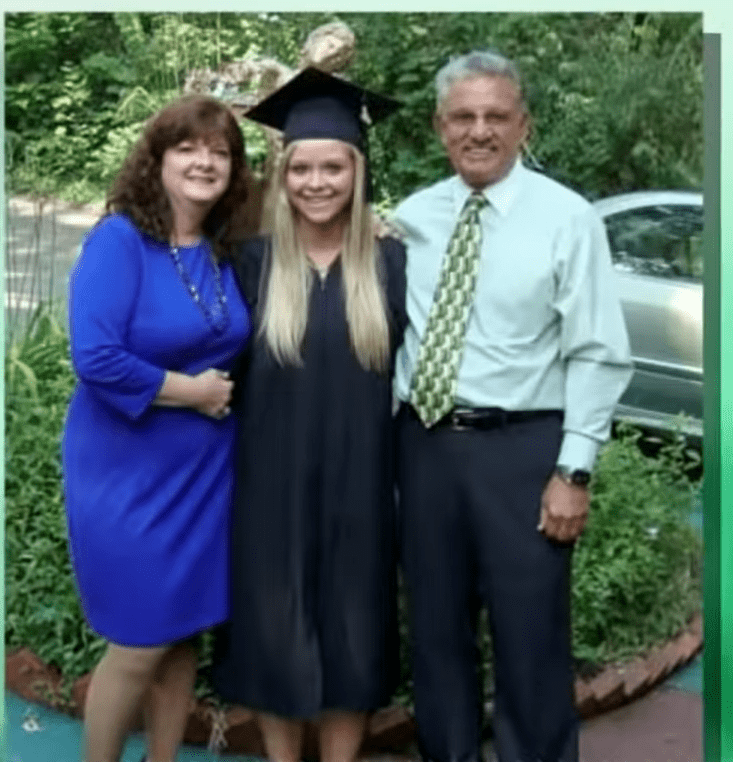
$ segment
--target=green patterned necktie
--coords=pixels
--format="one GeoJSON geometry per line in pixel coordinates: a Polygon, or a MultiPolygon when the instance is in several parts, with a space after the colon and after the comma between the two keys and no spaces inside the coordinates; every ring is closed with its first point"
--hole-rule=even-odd
{"type": "Polygon", "coordinates": [[[474,296],[481,244],[480,211],[488,202],[481,193],[473,193],[464,205],[447,249],[412,377],[410,402],[427,428],[432,426],[453,407],[459,365],[463,350],[466,324],[470,306],[474,296]]]}

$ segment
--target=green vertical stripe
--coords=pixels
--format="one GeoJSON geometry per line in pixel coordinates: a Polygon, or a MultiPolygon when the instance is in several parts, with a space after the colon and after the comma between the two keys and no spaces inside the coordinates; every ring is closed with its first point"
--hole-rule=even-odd
{"type": "Polygon", "coordinates": [[[704,727],[704,760],[719,760],[721,751],[721,638],[721,577],[721,472],[720,465],[721,443],[720,408],[721,374],[721,332],[720,185],[720,69],[721,43],[720,35],[706,34],[704,38],[705,130],[704,236],[704,437],[704,594],[704,611],[705,645],[703,661],[704,672],[703,683],[705,702],[704,727]]]}
{"type": "MultiPolygon", "coordinates": [[[[0,569],[4,574],[4,549],[5,545],[4,530],[4,489],[0,494],[0,557],[0,569]]],[[[6,759],[5,706],[4,697],[0,702],[0,759],[6,759]]],[[[5,667],[4,638],[0,647],[0,676],[3,686],[5,685],[5,667]]],[[[0,586],[0,622],[5,623],[5,584],[0,586]]],[[[5,418],[3,414],[0,424],[0,432],[3,436],[0,440],[0,450],[3,456],[2,461],[4,465],[5,418]]],[[[0,319],[0,335],[3,339],[3,355],[4,357],[5,319],[4,309],[0,319]]],[[[0,92],[0,124],[5,124],[4,113],[4,92],[0,92]]],[[[5,232],[4,228],[5,216],[0,217],[0,238],[3,242],[3,252],[5,248],[5,232]]],[[[0,50],[4,50],[4,14],[0,24],[0,50]]],[[[5,177],[4,150],[0,155],[0,177],[5,177]]],[[[0,190],[0,199],[5,210],[5,202],[4,183],[0,190]]],[[[4,374],[0,381],[0,389],[4,406],[4,374]]],[[[4,76],[0,81],[0,91],[4,90],[4,76]]],[[[5,256],[0,267],[4,269],[5,256]]]]}

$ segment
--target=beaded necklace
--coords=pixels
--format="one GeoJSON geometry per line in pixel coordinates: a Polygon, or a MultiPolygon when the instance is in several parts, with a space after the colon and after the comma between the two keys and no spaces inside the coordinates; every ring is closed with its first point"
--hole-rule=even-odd
{"type": "Polygon", "coordinates": [[[203,245],[206,249],[213,268],[216,288],[216,301],[212,307],[206,304],[180,259],[178,246],[171,244],[169,250],[179,276],[192,299],[200,308],[206,320],[216,333],[224,333],[230,322],[230,317],[222,281],[220,268],[209,246],[204,243],[203,245]]]}

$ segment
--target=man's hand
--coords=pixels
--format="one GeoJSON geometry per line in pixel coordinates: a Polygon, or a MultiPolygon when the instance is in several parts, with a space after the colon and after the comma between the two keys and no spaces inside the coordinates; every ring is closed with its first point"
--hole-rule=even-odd
{"type": "Polygon", "coordinates": [[[567,483],[557,475],[553,475],[542,493],[540,520],[538,529],[547,537],[558,542],[568,543],[577,539],[584,529],[588,515],[590,496],[587,488],[567,483]]]}
{"type": "Polygon", "coordinates": [[[404,242],[406,235],[406,231],[399,227],[396,222],[381,216],[373,212],[372,217],[374,233],[378,238],[391,237],[404,242]]]}

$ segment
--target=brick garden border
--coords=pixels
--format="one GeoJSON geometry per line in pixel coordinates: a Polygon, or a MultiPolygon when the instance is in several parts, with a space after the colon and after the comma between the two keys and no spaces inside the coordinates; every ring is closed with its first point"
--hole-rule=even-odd
{"type": "MultiPolygon", "coordinates": [[[[679,634],[665,644],[653,649],[645,655],[624,663],[607,665],[601,672],[588,680],[578,677],[575,682],[576,707],[581,717],[586,719],[616,708],[645,694],[676,669],[687,663],[703,648],[702,615],[697,613],[679,634]]],[[[5,664],[6,687],[26,700],[52,707],[80,718],[90,676],[86,675],[74,682],[70,696],[63,695],[60,688],[62,677],[59,671],[45,664],[29,649],[23,648],[7,655],[5,664]]],[[[224,712],[208,704],[192,702],[185,742],[194,745],[204,745],[234,753],[265,756],[261,738],[253,711],[240,707],[234,707],[224,712]]],[[[402,706],[391,706],[377,712],[371,717],[362,751],[363,756],[386,753],[398,754],[413,746],[415,738],[415,722],[410,712],[402,706]]],[[[316,731],[309,725],[304,740],[304,757],[317,759],[316,731]]]]}

